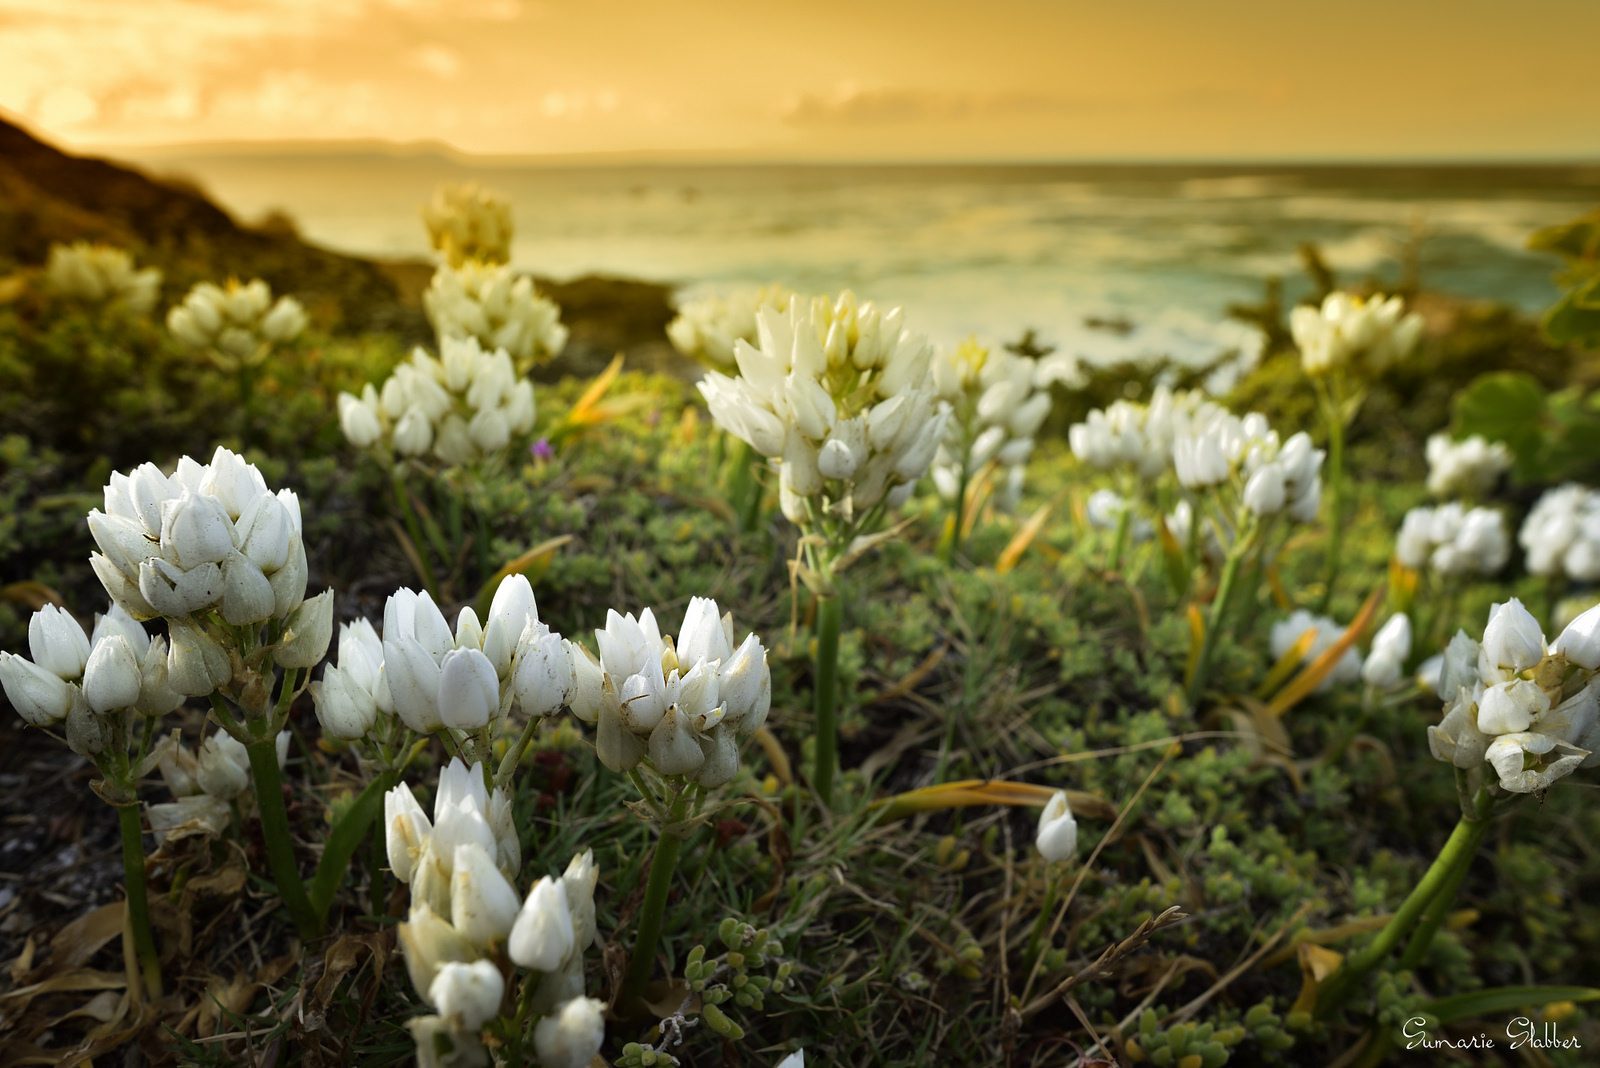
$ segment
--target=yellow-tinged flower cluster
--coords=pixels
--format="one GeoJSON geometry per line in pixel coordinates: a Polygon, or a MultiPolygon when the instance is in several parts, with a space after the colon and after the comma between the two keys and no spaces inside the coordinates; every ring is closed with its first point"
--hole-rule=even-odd
{"type": "Polygon", "coordinates": [[[1307,374],[1316,377],[1347,370],[1370,375],[1407,358],[1415,349],[1424,327],[1421,318],[1414,313],[1405,315],[1402,298],[1378,295],[1368,298],[1337,291],[1329,294],[1319,307],[1297,306],[1290,315],[1291,331],[1307,374]]]}
{"type": "Polygon", "coordinates": [[[446,264],[458,267],[470,261],[488,264],[503,264],[509,261],[513,228],[510,204],[502,195],[472,182],[442,185],[423,209],[422,215],[433,248],[440,253],[446,264]]]}
{"type": "Polygon", "coordinates": [[[46,290],[55,296],[88,305],[125,310],[138,315],[147,314],[157,302],[163,272],[153,267],[137,269],[129,252],[113,246],[83,242],[53,244],[49,251],[43,279],[46,290]]]}
{"type": "Polygon", "coordinates": [[[735,364],[735,344],[740,341],[753,344],[757,341],[757,314],[763,307],[781,311],[798,295],[786,287],[772,284],[725,294],[709,294],[688,300],[679,305],[676,317],[668,324],[667,334],[674,347],[682,354],[708,367],[727,368],[735,364]]]}
{"type": "Polygon", "coordinates": [[[1020,497],[1027,461],[1033,450],[1035,437],[1050,409],[1049,389],[1038,381],[1036,362],[1002,349],[991,349],[970,338],[954,348],[936,353],[932,363],[933,382],[950,416],[931,469],[934,485],[943,498],[953,499],[973,475],[992,462],[1005,471],[1005,480],[1000,489],[1000,502],[1011,508],[1020,497]]]}
{"type": "Polygon", "coordinates": [[[531,278],[517,275],[509,266],[470,261],[458,266],[443,264],[436,271],[423,298],[426,313],[439,339],[475,338],[485,350],[504,350],[519,370],[525,371],[558,355],[567,342],[568,330],[561,322],[559,306],[538,293],[531,278]]]}
{"type": "Polygon", "coordinates": [[[180,342],[211,357],[224,367],[252,366],[263,362],[274,348],[294,340],[305,328],[309,319],[300,303],[291,296],[281,296],[274,302],[270,286],[260,278],[244,283],[231,279],[222,286],[207,282],[198,283],[167,315],[167,327],[180,342]]]}
{"type": "Polygon", "coordinates": [[[929,380],[931,350],[925,338],[904,328],[901,309],[883,311],[847,292],[834,301],[793,299],[784,311],[760,309],[756,343],[735,342],[736,377],[711,371],[698,385],[718,425],[776,463],[780,477],[780,503],[785,516],[806,530],[857,533],[865,520],[903,505],[931,463],[949,418],[929,380]]]}
{"type": "Polygon", "coordinates": [[[475,338],[444,338],[438,359],[420,348],[379,387],[368,384],[360,396],[342,392],[337,400],[341,427],[347,439],[359,448],[378,447],[407,458],[431,455],[445,465],[461,466],[501,456],[514,440],[531,432],[536,415],[532,382],[517,377],[510,355],[503,350],[485,350],[475,338]]]}
{"type": "Polygon", "coordinates": [[[394,875],[411,888],[408,918],[397,932],[414,990],[435,1012],[409,1021],[421,1064],[485,1065],[491,1062],[482,1035],[485,1026],[501,1015],[507,980],[518,966],[536,974],[521,979],[530,986],[521,1008],[544,1017],[535,1029],[534,1046],[540,1065],[550,1068],[587,1065],[603,1043],[602,1004],[584,995],[584,953],[596,939],[594,892],[599,876],[591,850],[574,857],[561,877],[543,877],[520,902],[516,884],[521,858],[508,792],[486,787],[482,767],[453,760],[441,773],[431,820],[404,783],[386,793],[384,820],[388,860],[394,875]],[[446,1062],[437,1058],[441,1044],[451,1052],[446,1062]]]}
{"type": "Polygon", "coordinates": [[[737,644],[731,614],[720,615],[714,600],[696,597],[691,600],[675,642],[661,633],[648,607],[637,617],[609,612],[605,628],[595,632],[600,654],[597,662],[580,648],[573,647],[574,685],[570,708],[579,719],[596,726],[596,749],[602,764],[614,771],[630,771],[646,760],[662,776],[686,775],[705,788],[729,782],[738,770],[738,743],[752,735],[765,721],[771,706],[771,681],[765,648],[753,632],[737,644]]]}
{"type": "Polygon", "coordinates": [[[1494,606],[1479,643],[1459,631],[1444,654],[1437,689],[1445,704],[1443,720],[1427,730],[1431,754],[1465,771],[1490,775],[1499,788],[1510,793],[1539,793],[1572,772],[1600,764],[1600,605],[1580,614],[1549,646],[1538,623],[1518,599],[1494,606]]]}

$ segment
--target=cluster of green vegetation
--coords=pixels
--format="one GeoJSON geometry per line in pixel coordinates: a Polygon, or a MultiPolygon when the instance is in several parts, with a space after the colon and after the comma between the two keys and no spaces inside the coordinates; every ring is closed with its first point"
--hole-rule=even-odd
{"type": "MultiPolygon", "coordinates": [[[[408,338],[382,329],[311,334],[264,369],[254,422],[241,424],[232,381],[177,348],[158,325],[62,307],[24,290],[0,309],[0,648],[23,647],[28,610],[46,599],[95,604],[82,517],[112,470],[233,445],[300,498],[313,588],[334,587],[341,618],[375,617],[395,587],[418,584],[424,554],[447,617],[508,570],[528,574],[550,627],[580,638],[615,605],[648,605],[671,616],[693,595],[711,595],[769,647],[773,677],[772,743],[748,746],[724,807],[685,852],[669,901],[662,945],[673,976],[650,1005],[664,1019],[689,1007],[678,1047],[647,1026],[613,1028],[607,1051],[620,1064],[767,1064],[801,1046],[823,1065],[1066,1065],[1081,1053],[1167,1067],[1331,1062],[1362,1043],[1374,1063],[1413,1016],[1491,1031],[1515,1008],[1600,1044],[1584,990],[1526,1000],[1461,1002],[1472,991],[1540,983],[1600,983],[1600,913],[1584,903],[1600,880],[1600,815],[1580,789],[1561,789],[1497,822],[1440,934],[1420,960],[1386,963],[1332,1020],[1311,1011],[1323,955],[1357,946],[1417,883],[1455,819],[1456,785],[1423,740],[1439,709],[1431,695],[1374,703],[1353,687],[1312,694],[1266,727],[1260,711],[1270,622],[1321,592],[1321,533],[1297,534],[1215,655],[1212,704],[1182,699],[1191,628],[1152,540],[1108,568],[1114,536],[1083,517],[1094,481],[1057,438],[1040,443],[1020,510],[979,515],[953,564],[939,551],[946,508],[931,494],[912,502],[904,532],[855,563],[840,653],[842,772],[833,813],[816,815],[801,770],[812,762],[812,621],[791,577],[795,533],[776,513],[745,530],[716,483],[725,448],[691,389],[673,375],[623,373],[597,405],[579,378],[539,387],[539,448],[464,481],[410,468],[408,501],[447,528],[436,546],[409,536],[394,505],[392,473],[344,445],[332,398],[386,374],[406,355],[408,338]],[[1070,789],[1083,828],[1077,861],[1050,866],[1032,850],[1035,814],[999,802],[930,800],[926,787],[993,778],[1070,789]]],[[[139,1010],[90,997],[121,969],[109,935],[85,951],[0,932],[17,957],[2,1058],[20,1064],[137,1044],[155,1059],[219,1065],[285,1054],[302,1063],[402,1063],[414,1052],[405,1024],[417,1006],[392,938],[404,893],[373,860],[336,901],[339,935],[303,944],[262,901],[262,843],[251,836],[166,843],[150,857],[152,906],[173,981],[166,1000],[139,1010]]],[[[1350,510],[1341,583],[1327,609],[1348,621],[1386,580],[1396,526],[1423,495],[1421,441],[1451,422],[1470,430],[1503,412],[1472,380],[1515,366],[1543,390],[1581,380],[1582,351],[1552,344],[1513,311],[1439,303],[1451,321],[1374,387],[1352,436],[1350,510]]],[[[638,913],[654,836],[626,810],[631,793],[566,718],[538,735],[513,782],[522,850],[542,871],[594,846],[601,936],[623,942],[638,913]]],[[[316,801],[290,810],[303,839],[314,842],[359,789],[342,746],[319,735],[307,701],[291,721],[316,801]]],[[[1313,406],[1293,356],[1278,348],[1239,385],[1234,406],[1271,412],[1286,426],[1311,425],[1313,406]]],[[[1517,573],[1460,585],[1452,625],[1479,629],[1490,605],[1514,594],[1536,602],[1543,585],[1517,573]]],[[[1063,403],[1088,407],[1149,390],[1150,376],[1115,368],[1063,403]]],[[[24,878],[21,908],[41,930],[63,916],[24,878]]],[[[622,970],[620,946],[590,967],[590,990],[611,992],[622,970]]],[[[1584,1050],[1547,1050],[1552,1064],[1584,1064],[1584,1050]]],[[[1593,451],[1561,474],[1588,474],[1593,451]]]]}

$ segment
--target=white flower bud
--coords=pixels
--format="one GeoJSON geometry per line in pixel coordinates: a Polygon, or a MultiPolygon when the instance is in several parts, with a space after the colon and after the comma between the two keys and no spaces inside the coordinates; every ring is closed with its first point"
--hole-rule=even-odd
{"type": "Polygon", "coordinates": [[[605,677],[601,666],[585,648],[572,642],[567,642],[573,669],[573,685],[569,705],[574,715],[581,721],[593,726],[599,718],[605,689],[605,677]]]}
{"type": "Polygon", "coordinates": [[[385,837],[389,867],[400,882],[409,883],[417,860],[432,831],[432,824],[407,785],[402,783],[385,793],[385,837]]]}
{"type": "Polygon", "coordinates": [[[1582,613],[1564,628],[1551,647],[1551,653],[1560,653],[1571,663],[1590,671],[1600,670],[1600,605],[1595,605],[1582,613]]]}
{"type": "Polygon", "coordinates": [[[466,843],[456,847],[450,888],[452,925],[468,940],[479,946],[488,946],[503,940],[512,930],[518,915],[519,906],[514,888],[497,867],[491,854],[478,843],[466,843]]]}
{"type": "Polygon", "coordinates": [[[274,600],[273,617],[283,619],[305,600],[308,571],[305,549],[299,537],[291,540],[288,559],[284,566],[271,574],[269,580],[274,600]]]}
{"type": "Polygon", "coordinates": [[[445,726],[463,730],[475,730],[486,726],[499,710],[499,682],[492,663],[479,649],[452,649],[445,655],[440,666],[437,701],[440,718],[445,726]]]}
{"type": "Polygon", "coordinates": [[[325,670],[320,682],[312,686],[315,711],[324,733],[331,737],[350,740],[363,737],[376,721],[377,708],[372,694],[353,680],[348,672],[330,664],[325,670]]]}
{"type": "Polygon", "coordinates": [[[414,989],[425,999],[429,998],[433,981],[444,964],[454,961],[470,961],[478,955],[472,943],[426,904],[413,904],[406,922],[398,925],[398,938],[414,989]]]}
{"type": "Polygon", "coordinates": [[[508,950],[511,959],[520,966],[537,971],[554,971],[575,949],[575,935],[565,880],[555,880],[547,876],[536,883],[523,903],[511,929],[508,950]]]}
{"type": "Polygon", "coordinates": [[[221,571],[223,585],[220,610],[225,621],[234,626],[243,626],[262,622],[272,617],[276,608],[273,587],[257,565],[241,553],[234,552],[223,562],[221,571]]]}
{"type": "Polygon", "coordinates": [[[1533,793],[1548,789],[1554,782],[1576,770],[1590,753],[1571,744],[1541,733],[1523,732],[1502,735],[1494,739],[1487,748],[1484,758],[1494,768],[1502,788],[1515,793],[1533,793]]]}
{"type": "Polygon", "coordinates": [[[530,621],[537,621],[537,609],[531,585],[525,575],[516,574],[504,578],[497,587],[491,605],[481,644],[483,651],[493,664],[497,675],[504,676],[510,672],[513,659],[530,621]]]}
{"type": "Polygon", "coordinates": [[[140,663],[127,639],[121,633],[105,634],[95,645],[84,671],[83,690],[85,698],[93,711],[102,713],[134,707],[139,699],[142,680],[140,663]]]}
{"type": "Polygon", "coordinates": [[[554,714],[570,699],[574,686],[573,654],[568,644],[558,634],[548,633],[534,639],[526,639],[517,651],[514,669],[514,683],[517,705],[525,716],[540,717],[554,714]]]}
{"type": "Polygon", "coordinates": [[[322,661],[332,637],[333,617],[333,593],[330,588],[315,597],[306,599],[290,615],[286,622],[284,635],[274,652],[274,658],[280,667],[309,669],[322,661]]]}
{"type": "Polygon", "coordinates": [[[419,733],[430,733],[443,727],[438,704],[440,685],[440,666],[416,640],[406,637],[391,639],[388,635],[391,628],[386,619],[383,647],[383,672],[396,713],[410,729],[419,733]]]}
{"type": "Polygon", "coordinates": [[[83,674],[91,652],[90,642],[78,621],[62,608],[54,605],[46,605],[33,614],[28,625],[29,649],[34,663],[64,680],[79,679],[83,674]]]}
{"type": "Polygon", "coordinates": [[[9,701],[23,719],[34,726],[48,726],[59,722],[66,717],[73,703],[73,687],[59,676],[22,657],[10,653],[0,652],[0,683],[9,701]]]}
{"type": "Polygon", "coordinates": [[[229,681],[233,675],[228,652],[217,641],[194,624],[174,619],[169,625],[170,643],[167,664],[167,683],[175,692],[187,696],[207,696],[229,681]]]}
{"type": "Polygon", "coordinates": [[[223,593],[222,569],[215,563],[207,563],[186,571],[162,558],[153,558],[140,563],[138,574],[139,595],[159,614],[168,617],[179,617],[203,610],[217,603],[223,593]]]}
{"type": "Polygon", "coordinates": [[[1056,791],[1050,798],[1041,813],[1036,836],[1036,846],[1041,855],[1048,861],[1054,862],[1068,859],[1075,853],[1077,841],[1077,826],[1065,791],[1056,791]]]}
{"type": "Polygon", "coordinates": [[[231,800],[243,792],[249,785],[249,758],[244,744],[221,730],[207,737],[201,745],[197,758],[196,782],[207,795],[223,800],[231,800]]]}
{"type": "Polygon", "coordinates": [[[477,1032],[490,1020],[498,1015],[504,992],[504,981],[499,970],[491,960],[478,960],[468,963],[452,961],[441,965],[429,987],[428,999],[454,1030],[477,1032]]]}
{"type": "Polygon", "coordinates": [[[232,524],[228,513],[218,499],[185,489],[180,497],[163,501],[160,538],[162,554],[177,566],[187,569],[208,563],[221,563],[234,549],[232,524]]]}
{"type": "Polygon", "coordinates": [[[71,706],[66,714],[64,729],[67,744],[71,750],[81,756],[93,758],[103,751],[110,740],[108,722],[90,709],[81,692],[73,688],[71,706]]]}
{"type": "Polygon", "coordinates": [[[593,998],[579,997],[565,1003],[556,1012],[541,1019],[535,1029],[534,1043],[541,1068],[586,1068],[598,1054],[603,1044],[605,1032],[603,1003],[593,998]]]}
{"type": "Polygon", "coordinates": [[[747,737],[763,725],[771,707],[771,678],[766,652],[758,638],[753,633],[748,636],[735,654],[723,664],[720,672],[719,697],[726,710],[727,719],[735,724],[740,737],[747,737]]]}
{"type": "Polygon", "coordinates": [[[1537,621],[1518,599],[1513,598],[1504,603],[1495,605],[1485,629],[1480,649],[1490,664],[1510,671],[1519,672],[1532,667],[1544,657],[1546,651],[1544,637],[1537,621]]]}
{"type": "Polygon", "coordinates": [[[184,696],[173,689],[168,680],[168,644],[165,636],[158,636],[150,640],[141,662],[141,691],[137,706],[138,710],[148,716],[160,716],[175,710],[183,704],[184,696]]]}

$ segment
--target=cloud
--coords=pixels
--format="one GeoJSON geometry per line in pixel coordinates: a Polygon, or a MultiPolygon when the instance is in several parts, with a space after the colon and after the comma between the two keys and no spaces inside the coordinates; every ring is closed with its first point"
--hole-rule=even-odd
{"type": "Polygon", "coordinates": [[[784,121],[796,125],[885,125],[924,122],[942,122],[1084,111],[1085,101],[1034,93],[1004,92],[990,94],[956,93],[904,87],[863,87],[844,81],[827,93],[796,93],[784,101],[779,112],[784,121]]]}
{"type": "Polygon", "coordinates": [[[462,70],[462,60],[458,53],[448,48],[430,44],[417,49],[412,56],[412,61],[417,68],[442,80],[453,80],[462,70]]]}

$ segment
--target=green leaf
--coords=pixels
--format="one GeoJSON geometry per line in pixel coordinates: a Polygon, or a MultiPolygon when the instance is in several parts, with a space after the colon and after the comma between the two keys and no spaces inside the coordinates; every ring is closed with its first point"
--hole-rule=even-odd
{"type": "Polygon", "coordinates": [[[310,895],[312,904],[320,921],[325,918],[342,883],[352,856],[382,812],[386,792],[393,786],[397,776],[391,772],[383,772],[373,778],[330,830],[324,850],[313,877],[310,895]]]}
{"type": "Polygon", "coordinates": [[[1532,376],[1522,372],[1496,372],[1478,377],[1455,398],[1452,425],[1452,431],[1457,438],[1478,434],[1490,440],[1504,442],[1516,457],[1518,476],[1525,479],[1536,477],[1541,469],[1545,443],[1548,402],[1544,389],[1532,376]]]}
{"type": "Polygon", "coordinates": [[[1529,238],[1528,246],[1531,250],[1552,252],[1570,259],[1595,258],[1600,249],[1600,210],[1595,210],[1570,221],[1536,230],[1529,238]]]}
{"type": "Polygon", "coordinates": [[[1600,339],[1600,274],[1572,288],[1546,313],[1543,323],[1544,330],[1550,339],[1558,343],[1571,343],[1588,344],[1600,339]]]}
{"type": "Polygon", "coordinates": [[[1586,1002],[1600,1000],[1600,988],[1573,986],[1551,986],[1527,985],[1489,988],[1439,999],[1421,1006],[1421,1011],[1435,1017],[1442,1023],[1539,1007],[1561,1001],[1586,1002]]]}

